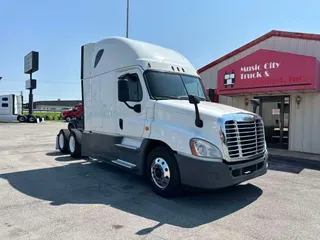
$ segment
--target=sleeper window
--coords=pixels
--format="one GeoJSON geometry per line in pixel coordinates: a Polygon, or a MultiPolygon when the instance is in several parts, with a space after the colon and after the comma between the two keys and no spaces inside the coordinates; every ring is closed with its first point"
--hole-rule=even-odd
{"type": "Polygon", "coordinates": [[[8,107],[8,103],[2,103],[2,107],[8,107]]]}
{"type": "Polygon", "coordinates": [[[8,99],[9,98],[6,97],[2,98],[2,101],[8,101],[8,99]]]}
{"type": "Polygon", "coordinates": [[[136,74],[131,76],[131,80],[129,82],[128,80],[129,96],[129,101],[136,102],[140,102],[142,99],[142,88],[139,79],[138,74],[137,76],[136,74]]]}

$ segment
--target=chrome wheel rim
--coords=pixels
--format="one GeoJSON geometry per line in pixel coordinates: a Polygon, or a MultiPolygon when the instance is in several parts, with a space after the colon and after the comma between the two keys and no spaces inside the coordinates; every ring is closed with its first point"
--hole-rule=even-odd
{"type": "Polygon", "coordinates": [[[62,150],[64,146],[64,138],[63,134],[60,134],[59,137],[59,145],[62,150]]]}
{"type": "Polygon", "coordinates": [[[75,150],[75,140],[74,136],[71,136],[69,140],[69,147],[71,153],[72,151],[72,154],[75,150]]]}
{"type": "Polygon", "coordinates": [[[151,167],[151,176],[153,181],[159,188],[164,189],[169,185],[170,181],[170,170],[168,165],[166,161],[162,158],[157,158],[153,160],[151,167]]]}

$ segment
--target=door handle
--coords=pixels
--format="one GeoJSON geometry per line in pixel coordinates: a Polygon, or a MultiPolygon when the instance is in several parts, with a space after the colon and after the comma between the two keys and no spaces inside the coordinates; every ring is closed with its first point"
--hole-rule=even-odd
{"type": "Polygon", "coordinates": [[[123,128],[123,119],[120,118],[119,121],[119,126],[122,131],[123,128]]]}

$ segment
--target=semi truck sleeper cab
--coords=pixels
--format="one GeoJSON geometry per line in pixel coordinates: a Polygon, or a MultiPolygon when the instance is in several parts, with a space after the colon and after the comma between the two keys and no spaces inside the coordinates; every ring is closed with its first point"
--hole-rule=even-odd
{"type": "Polygon", "coordinates": [[[77,129],[61,129],[56,138],[56,148],[74,157],[88,157],[101,160],[140,175],[146,175],[156,193],[164,197],[170,197],[178,195],[183,185],[208,189],[220,188],[235,185],[262,175],[266,173],[268,154],[265,141],[263,121],[259,115],[226,105],[211,102],[206,95],[202,82],[196,70],[184,56],[172,50],[148,43],[120,37],[110,37],[97,42],[84,45],[81,49],[81,80],[83,115],[83,126],[81,132],[77,129]]]}

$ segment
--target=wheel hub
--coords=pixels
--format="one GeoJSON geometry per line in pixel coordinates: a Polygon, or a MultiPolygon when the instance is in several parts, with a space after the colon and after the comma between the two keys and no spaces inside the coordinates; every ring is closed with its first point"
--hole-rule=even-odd
{"type": "Polygon", "coordinates": [[[72,151],[72,154],[75,150],[75,140],[74,136],[71,136],[69,140],[69,147],[71,153],[72,151]]]}
{"type": "Polygon", "coordinates": [[[63,134],[60,134],[59,137],[59,145],[61,149],[64,147],[64,138],[63,134]]]}
{"type": "Polygon", "coordinates": [[[170,170],[168,165],[166,161],[162,158],[157,158],[153,160],[151,167],[151,176],[153,181],[158,187],[163,189],[167,187],[169,185],[170,181],[170,170]]]}

